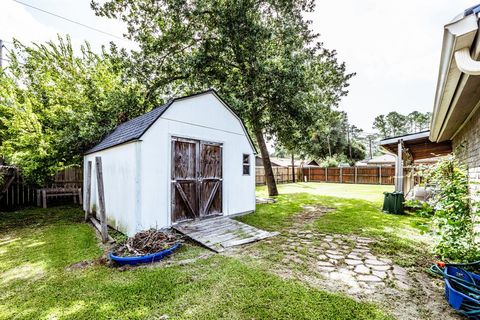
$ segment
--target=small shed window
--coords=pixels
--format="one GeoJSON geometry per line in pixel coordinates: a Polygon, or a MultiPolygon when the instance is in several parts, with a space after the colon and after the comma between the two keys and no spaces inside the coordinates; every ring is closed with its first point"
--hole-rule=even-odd
{"type": "Polygon", "coordinates": [[[250,175],[250,155],[248,154],[243,154],[243,175],[250,175]]]}

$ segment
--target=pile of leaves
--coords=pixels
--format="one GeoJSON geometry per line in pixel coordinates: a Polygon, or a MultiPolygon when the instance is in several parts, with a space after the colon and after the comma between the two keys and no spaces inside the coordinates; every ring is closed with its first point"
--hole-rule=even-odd
{"type": "Polygon", "coordinates": [[[116,255],[123,256],[138,256],[156,253],[171,247],[182,240],[178,234],[171,232],[162,231],[154,229],[151,229],[137,233],[135,236],[129,238],[126,242],[120,245],[115,251],[116,255]]]}

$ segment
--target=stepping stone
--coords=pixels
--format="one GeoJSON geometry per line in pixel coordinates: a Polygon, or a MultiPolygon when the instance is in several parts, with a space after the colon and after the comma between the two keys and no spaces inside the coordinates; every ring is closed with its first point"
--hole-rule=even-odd
{"type": "Polygon", "coordinates": [[[352,254],[352,253],[347,256],[348,259],[356,260],[360,260],[363,259],[359,256],[355,254],[352,254]]]}
{"type": "Polygon", "coordinates": [[[343,255],[339,255],[331,254],[327,253],[326,256],[332,259],[339,260],[344,258],[344,256],[343,255]]]}
{"type": "Polygon", "coordinates": [[[387,273],[383,271],[372,271],[372,274],[382,279],[388,278],[387,277],[387,273]]]}
{"type": "Polygon", "coordinates": [[[345,259],[345,263],[348,265],[355,266],[363,263],[361,262],[363,261],[359,260],[349,259],[345,259]]]}
{"type": "Polygon", "coordinates": [[[330,254],[338,254],[340,253],[336,250],[332,250],[330,249],[325,251],[327,252],[325,253],[330,254]]]}
{"type": "Polygon", "coordinates": [[[391,269],[392,267],[389,265],[371,265],[372,270],[381,271],[386,271],[391,269]]]}
{"type": "Polygon", "coordinates": [[[394,265],[393,268],[393,273],[397,276],[406,276],[407,272],[404,268],[394,265]]]}
{"type": "Polygon", "coordinates": [[[325,272],[328,273],[333,271],[336,269],[333,267],[327,267],[321,266],[317,266],[317,270],[321,272],[325,272]]]}
{"type": "Polygon", "coordinates": [[[335,243],[331,242],[329,243],[328,244],[330,249],[334,250],[338,248],[338,247],[335,243]]]}
{"type": "Polygon", "coordinates": [[[392,264],[392,260],[391,260],[387,258],[380,258],[377,260],[382,261],[388,264],[392,264]]]}
{"type": "Polygon", "coordinates": [[[370,269],[365,266],[366,265],[360,264],[362,265],[357,265],[354,270],[355,273],[360,274],[370,274],[370,269]]]}
{"type": "Polygon", "coordinates": [[[375,266],[387,265],[383,262],[375,259],[368,259],[364,262],[368,265],[375,266]]]}
{"type": "Polygon", "coordinates": [[[317,266],[326,267],[332,267],[335,266],[331,263],[327,261],[318,261],[317,264],[317,266]]]}
{"type": "Polygon", "coordinates": [[[329,258],[325,255],[323,254],[319,254],[321,255],[318,255],[317,259],[320,260],[326,260],[329,258]]]}
{"type": "Polygon", "coordinates": [[[381,282],[382,280],[378,276],[372,275],[359,275],[358,278],[359,281],[372,282],[381,282]]]}

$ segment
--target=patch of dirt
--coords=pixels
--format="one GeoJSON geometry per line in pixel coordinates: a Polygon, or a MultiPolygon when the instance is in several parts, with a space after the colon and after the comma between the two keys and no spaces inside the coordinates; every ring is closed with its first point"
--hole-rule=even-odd
{"type": "Polygon", "coordinates": [[[66,267],[65,266],[65,270],[70,271],[80,270],[85,269],[91,266],[102,265],[110,265],[110,261],[105,255],[101,257],[101,258],[93,260],[87,260],[74,263],[66,267]]]}
{"type": "Polygon", "coordinates": [[[311,224],[319,218],[328,213],[335,211],[335,208],[328,207],[324,206],[314,205],[316,206],[303,206],[304,211],[300,213],[295,215],[292,217],[293,223],[291,229],[295,228],[299,226],[303,226],[306,224],[311,224]]]}

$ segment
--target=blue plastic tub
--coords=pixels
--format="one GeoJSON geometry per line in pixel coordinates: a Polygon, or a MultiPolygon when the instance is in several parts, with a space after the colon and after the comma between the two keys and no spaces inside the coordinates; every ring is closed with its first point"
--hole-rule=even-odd
{"type": "MultiPolygon", "coordinates": [[[[457,290],[459,285],[457,282],[456,287],[452,286],[453,282],[449,280],[449,277],[444,277],[445,285],[445,295],[448,302],[451,307],[463,314],[467,316],[471,319],[480,319],[478,312],[473,312],[473,310],[478,310],[479,306],[479,300],[475,298],[457,290]]],[[[480,284],[480,276],[474,273],[468,272],[459,268],[451,266],[446,266],[444,272],[448,275],[462,280],[466,282],[466,284],[480,284]]]]}
{"type": "Polygon", "coordinates": [[[181,247],[181,243],[178,243],[169,248],[156,253],[142,256],[126,257],[122,257],[114,255],[112,251],[109,254],[109,258],[116,263],[122,265],[135,265],[139,264],[150,263],[158,261],[172,254],[173,252],[181,247]]]}

